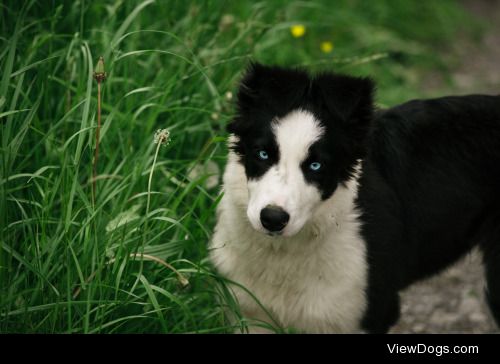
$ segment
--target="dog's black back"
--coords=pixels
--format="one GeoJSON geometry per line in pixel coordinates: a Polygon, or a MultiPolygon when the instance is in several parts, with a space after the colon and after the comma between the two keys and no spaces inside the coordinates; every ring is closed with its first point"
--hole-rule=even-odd
{"type": "Polygon", "coordinates": [[[398,291],[415,281],[438,272],[457,260],[477,244],[484,252],[489,302],[496,321],[500,322],[500,96],[471,95],[467,96],[412,101],[379,113],[372,125],[359,190],[358,203],[363,223],[362,232],[367,242],[369,267],[368,309],[363,325],[370,332],[385,332],[397,320],[399,312],[398,291]]]}

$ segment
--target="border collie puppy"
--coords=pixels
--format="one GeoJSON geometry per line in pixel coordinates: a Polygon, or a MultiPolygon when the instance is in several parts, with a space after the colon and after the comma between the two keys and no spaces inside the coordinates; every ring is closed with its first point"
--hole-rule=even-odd
{"type": "Polygon", "coordinates": [[[312,76],[304,71],[252,64],[243,79],[238,93],[237,114],[228,127],[230,152],[224,175],[223,197],[218,207],[218,219],[211,245],[211,259],[218,272],[248,289],[234,288],[244,317],[312,333],[355,332],[386,333],[399,317],[399,291],[416,281],[437,273],[462,257],[474,246],[479,246],[483,254],[487,286],[486,295],[495,320],[500,324],[500,96],[475,95],[411,101],[387,110],[375,112],[373,104],[374,85],[370,79],[327,73],[312,76]]]}

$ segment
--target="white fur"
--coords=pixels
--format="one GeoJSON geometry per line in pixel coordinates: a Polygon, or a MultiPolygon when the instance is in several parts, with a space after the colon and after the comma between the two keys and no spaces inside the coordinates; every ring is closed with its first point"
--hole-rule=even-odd
{"type": "Polygon", "coordinates": [[[279,164],[272,166],[260,179],[248,181],[249,199],[247,211],[248,218],[255,229],[265,233],[266,231],[260,222],[260,211],[268,205],[279,206],[290,215],[290,219],[282,233],[283,236],[293,236],[299,231],[310,216],[313,210],[321,201],[321,195],[318,189],[306,182],[300,166],[307,156],[309,147],[324,134],[321,126],[311,113],[300,110],[296,110],[290,113],[282,119],[274,121],[272,127],[280,152],[279,164]]]}
{"type": "MultiPolygon", "coordinates": [[[[347,187],[339,186],[333,195],[325,201],[316,201],[320,191],[308,191],[315,188],[305,184],[297,164],[305,158],[304,152],[310,143],[320,136],[321,131],[310,114],[298,112],[276,124],[277,139],[287,141],[280,144],[280,153],[286,162],[278,166],[277,175],[283,174],[280,180],[273,172],[268,178],[261,179],[262,186],[252,186],[248,182],[243,167],[234,153],[230,152],[224,176],[224,195],[218,207],[218,219],[211,245],[211,259],[221,274],[243,285],[255,295],[282,327],[289,327],[305,332],[321,333],[332,332],[355,332],[359,330],[359,323],[366,307],[365,295],[367,268],[364,242],[359,233],[359,224],[354,204],[357,188],[356,179],[350,180],[347,187]],[[304,222],[290,222],[300,227],[294,235],[272,237],[265,235],[260,228],[254,228],[247,215],[250,199],[248,193],[267,194],[267,182],[278,186],[269,186],[274,202],[291,209],[291,218],[302,211],[305,218],[304,222]],[[294,185],[304,189],[301,196],[295,196],[294,185]],[[289,199],[296,202],[287,206],[289,199]],[[295,151],[294,145],[300,146],[295,151]]],[[[244,317],[273,322],[250,295],[241,289],[235,289],[244,317]]],[[[230,143],[235,142],[237,137],[231,136],[230,143]]]]}

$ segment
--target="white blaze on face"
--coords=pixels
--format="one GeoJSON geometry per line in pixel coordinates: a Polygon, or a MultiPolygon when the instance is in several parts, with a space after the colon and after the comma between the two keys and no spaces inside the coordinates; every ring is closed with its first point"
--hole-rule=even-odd
{"type": "Polygon", "coordinates": [[[320,124],[310,112],[300,110],[296,110],[282,118],[274,121],[272,127],[280,152],[279,162],[271,167],[264,175],[257,179],[252,179],[248,181],[249,200],[247,215],[254,229],[265,232],[260,220],[260,214],[262,209],[269,205],[279,206],[290,215],[289,221],[282,233],[283,236],[291,236],[298,233],[313,213],[314,208],[321,202],[321,193],[316,186],[306,182],[301,167],[302,162],[307,158],[309,147],[323,135],[323,129],[320,124]]]}

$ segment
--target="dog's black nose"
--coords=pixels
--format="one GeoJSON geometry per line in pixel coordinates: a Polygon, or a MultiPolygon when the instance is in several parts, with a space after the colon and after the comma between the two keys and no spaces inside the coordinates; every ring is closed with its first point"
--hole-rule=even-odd
{"type": "Polygon", "coordinates": [[[271,232],[278,232],[284,229],[287,224],[289,220],[289,214],[280,207],[268,205],[268,206],[261,210],[260,217],[261,222],[264,228],[271,232]]]}

